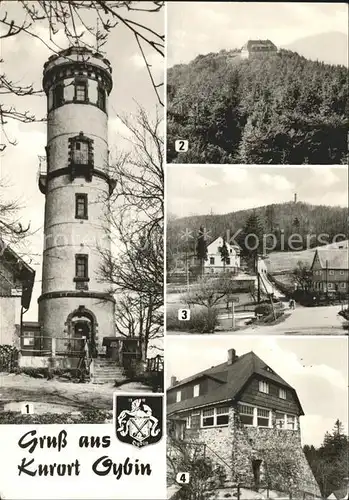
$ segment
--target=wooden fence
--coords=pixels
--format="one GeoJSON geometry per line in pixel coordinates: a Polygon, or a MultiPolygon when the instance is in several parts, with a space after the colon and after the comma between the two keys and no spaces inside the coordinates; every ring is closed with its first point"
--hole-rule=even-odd
{"type": "Polygon", "coordinates": [[[79,337],[75,338],[65,337],[52,337],[42,336],[26,335],[21,337],[21,354],[24,356],[50,356],[81,357],[84,352],[86,339],[79,337]]]}

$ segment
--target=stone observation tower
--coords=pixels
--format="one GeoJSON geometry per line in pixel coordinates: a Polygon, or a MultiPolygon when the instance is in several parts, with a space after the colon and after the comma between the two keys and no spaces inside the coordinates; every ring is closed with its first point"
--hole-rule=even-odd
{"type": "Polygon", "coordinates": [[[50,57],[44,66],[43,85],[48,101],[47,144],[46,151],[47,169],[39,174],[39,189],[45,196],[45,212],[42,293],[39,299],[39,320],[43,337],[61,339],[86,337],[90,355],[93,359],[102,351],[103,337],[115,336],[114,317],[115,300],[108,292],[108,286],[99,280],[99,270],[101,263],[101,251],[108,251],[110,247],[106,215],[107,199],[115,186],[109,174],[108,153],[108,122],[107,105],[112,86],[111,67],[109,61],[99,54],[85,48],[72,47],[50,57]]]}

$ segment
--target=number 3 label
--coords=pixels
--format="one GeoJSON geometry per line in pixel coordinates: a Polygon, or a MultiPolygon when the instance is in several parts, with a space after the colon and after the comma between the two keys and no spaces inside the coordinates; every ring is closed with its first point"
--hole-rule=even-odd
{"type": "Polygon", "coordinates": [[[188,151],[188,147],[189,143],[188,140],[176,140],[175,143],[175,151],[178,152],[184,152],[188,151]]]}
{"type": "Polygon", "coordinates": [[[178,312],[178,319],[181,321],[189,321],[190,319],[190,309],[179,309],[178,312]]]}
{"type": "Polygon", "coordinates": [[[190,480],[190,474],[187,472],[179,472],[176,476],[176,482],[179,484],[188,484],[190,480]]]}

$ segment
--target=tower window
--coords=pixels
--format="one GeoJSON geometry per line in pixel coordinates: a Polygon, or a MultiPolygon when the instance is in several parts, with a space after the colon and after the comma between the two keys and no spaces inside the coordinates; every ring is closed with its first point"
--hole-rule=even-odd
{"type": "Polygon", "coordinates": [[[87,219],[88,217],[88,194],[79,193],[75,195],[75,218],[80,219],[87,219]]]}
{"type": "Polygon", "coordinates": [[[86,102],[88,97],[87,90],[87,82],[85,81],[75,81],[75,101],[82,102],[86,102]]]}
{"type": "Polygon", "coordinates": [[[53,91],[53,108],[56,108],[64,104],[64,87],[62,83],[61,83],[57,85],[56,86],[53,91]]]}
{"type": "Polygon", "coordinates": [[[77,165],[87,165],[88,163],[88,154],[89,152],[88,143],[84,141],[75,141],[73,148],[73,163],[77,165]]]}
{"type": "Polygon", "coordinates": [[[98,86],[98,91],[97,106],[104,111],[106,111],[106,97],[105,90],[100,86],[98,86]]]}
{"type": "Polygon", "coordinates": [[[70,170],[70,175],[71,181],[77,177],[85,177],[86,181],[91,181],[92,179],[94,164],[93,141],[80,132],[79,135],[68,139],[68,163],[70,170]]]}
{"type": "Polygon", "coordinates": [[[75,258],[76,269],[75,274],[75,280],[83,281],[88,280],[88,255],[82,254],[77,254],[75,258]]]}

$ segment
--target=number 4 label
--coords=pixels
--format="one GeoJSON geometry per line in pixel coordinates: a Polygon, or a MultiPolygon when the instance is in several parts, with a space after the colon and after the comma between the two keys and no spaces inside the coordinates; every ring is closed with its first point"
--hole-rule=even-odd
{"type": "Polygon", "coordinates": [[[178,152],[184,152],[188,151],[188,148],[189,144],[188,140],[176,140],[175,143],[175,151],[178,152]]]}
{"type": "Polygon", "coordinates": [[[176,476],[176,482],[179,484],[188,484],[190,480],[190,473],[186,472],[179,472],[176,476]]]}
{"type": "Polygon", "coordinates": [[[190,319],[190,309],[179,309],[178,312],[178,319],[181,321],[189,321],[190,319]]]}
{"type": "Polygon", "coordinates": [[[21,407],[21,413],[24,414],[33,414],[34,412],[34,407],[33,403],[23,403],[21,407]]]}

